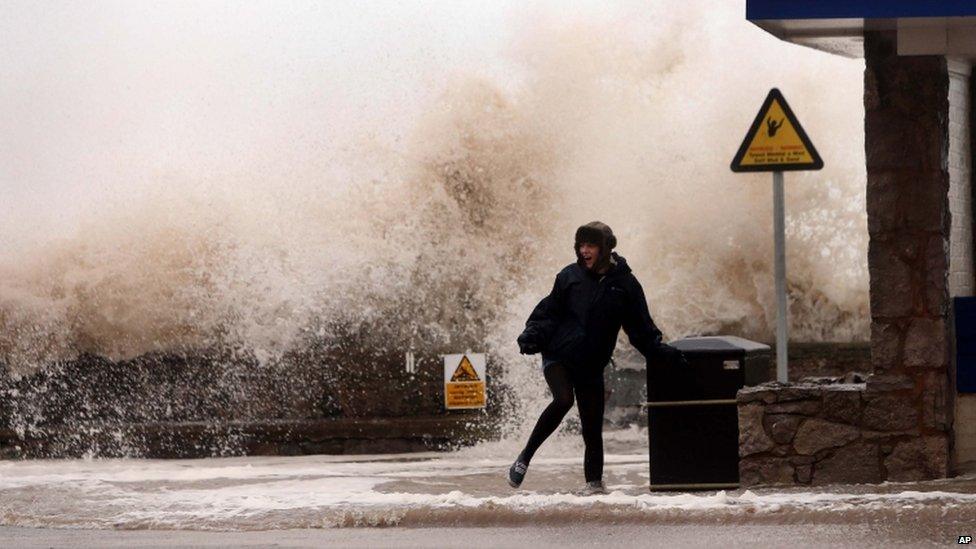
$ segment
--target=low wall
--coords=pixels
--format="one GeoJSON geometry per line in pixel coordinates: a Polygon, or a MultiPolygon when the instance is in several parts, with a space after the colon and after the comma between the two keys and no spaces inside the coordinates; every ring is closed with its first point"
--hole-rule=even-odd
{"type": "Polygon", "coordinates": [[[869,377],[864,383],[857,376],[843,378],[811,378],[788,384],[772,382],[741,389],[737,395],[739,423],[740,482],[742,486],[769,485],[822,485],[826,484],[921,480],[946,476],[947,446],[946,434],[925,428],[925,411],[915,408],[914,387],[902,384],[893,386],[884,378],[869,377]]]}
{"type": "Polygon", "coordinates": [[[273,420],[139,423],[103,422],[51,426],[18,432],[10,429],[0,429],[0,458],[11,459],[91,456],[108,457],[194,458],[243,455],[286,455],[394,453],[449,449],[490,436],[492,421],[482,412],[463,412],[431,417],[375,418],[335,418],[308,420],[273,420]]]}
{"type": "Polygon", "coordinates": [[[96,356],[85,356],[18,377],[0,368],[0,458],[113,457],[198,457],[248,454],[283,455],[321,453],[384,453],[435,449],[471,443],[497,434],[500,409],[509,397],[505,387],[492,378],[496,365],[488,363],[489,403],[485,411],[446,411],[443,406],[443,369],[437,350],[418,355],[419,366],[414,373],[405,371],[402,354],[392,352],[358,356],[347,351],[327,353],[313,349],[264,365],[253,359],[204,352],[181,355],[152,354],[125,361],[112,361],[96,356]]]}
{"type": "MultiPolygon", "coordinates": [[[[823,376],[843,376],[850,372],[859,372],[865,375],[870,374],[873,370],[871,362],[870,342],[790,342],[788,349],[789,379],[798,380],[808,377],[823,376]]],[[[776,357],[775,345],[771,344],[771,356],[776,357]]]]}
{"type": "MultiPolygon", "coordinates": [[[[645,359],[629,345],[620,345],[614,355],[614,364],[607,368],[606,382],[610,392],[606,405],[605,422],[610,426],[621,426],[635,423],[646,427],[647,418],[642,404],[647,400],[645,359]]],[[[849,372],[860,372],[866,375],[872,371],[869,342],[789,342],[789,376],[791,380],[814,376],[841,376],[849,372]]],[[[774,346],[770,356],[775,357],[774,346]]]]}

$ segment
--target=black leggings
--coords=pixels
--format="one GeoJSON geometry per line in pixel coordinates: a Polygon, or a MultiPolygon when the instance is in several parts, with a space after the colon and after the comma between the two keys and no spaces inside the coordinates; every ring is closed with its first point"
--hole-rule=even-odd
{"type": "Polygon", "coordinates": [[[604,459],[602,433],[604,406],[604,385],[602,368],[585,369],[567,366],[560,363],[554,363],[545,368],[544,375],[554,399],[542,413],[536,424],[524,449],[520,455],[521,460],[528,464],[541,444],[555,431],[574,403],[574,392],[578,408],[585,447],[584,460],[584,473],[586,482],[602,480],[603,465],[604,459]]]}

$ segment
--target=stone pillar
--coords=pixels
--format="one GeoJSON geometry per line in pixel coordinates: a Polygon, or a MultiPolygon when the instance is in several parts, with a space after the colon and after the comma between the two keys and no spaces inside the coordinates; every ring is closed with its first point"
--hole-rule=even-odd
{"type": "Polygon", "coordinates": [[[939,56],[897,56],[895,32],[865,32],[865,136],[869,245],[868,260],[870,277],[872,376],[868,379],[864,399],[864,427],[880,431],[898,430],[901,436],[896,443],[882,447],[883,477],[892,481],[943,477],[949,474],[953,396],[950,386],[950,308],[949,275],[950,270],[949,77],[946,58],[939,56]]]}
{"type": "MultiPolygon", "coordinates": [[[[950,79],[949,102],[949,165],[950,183],[949,198],[951,217],[949,289],[951,297],[974,295],[974,281],[972,175],[973,148],[971,143],[972,109],[972,65],[967,60],[949,59],[947,65],[950,79]]],[[[953,429],[955,442],[952,462],[969,471],[976,469],[976,394],[955,394],[955,383],[949,383],[955,398],[953,429]]]]}

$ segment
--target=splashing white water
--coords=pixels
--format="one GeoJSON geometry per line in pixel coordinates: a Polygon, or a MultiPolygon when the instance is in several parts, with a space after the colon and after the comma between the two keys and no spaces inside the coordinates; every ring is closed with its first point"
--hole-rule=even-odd
{"type": "MultiPolygon", "coordinates": [[[[471,12],[452,6],[332,8],[310,5],[175,10],[161,6],[74,7],[55,14],[25,5],[9,7],[0,28],[1,100],[9,112],[8,147],[0,148],[0,182],[6,197],[0,208],[0,361],[22,371],[85,351],[120,359],[150,352],[224,345],[271,357],[302,344],[309,334],[327,337],[329,320],[367,324],[394,316],[385,326],[418,345],[485,338],[492,353],[522,367],[513,340],[533,303],[546,292],[557,269],[573,259],[569,246],[575,226],[597,218],[611,225],[648,296],[652,312],[669,337],[722,331],[768,341],[774,323],[770,193],[767,175],[731,175],[727,163],[769,87],[781,88],[827,162],[824,171],[787,175],[788,248],[793,338],[800,340],[866,339],[867,325],[861,63],[785,44],[744,22],[742,6],[695,2],[624,5],[500,4],[471,12]]],[[[516,387],[523,370],[509,371],[516,387]]]]}

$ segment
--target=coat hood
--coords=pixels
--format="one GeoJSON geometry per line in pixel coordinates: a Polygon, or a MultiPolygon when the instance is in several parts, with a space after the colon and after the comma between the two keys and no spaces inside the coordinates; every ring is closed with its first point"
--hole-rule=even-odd
{"type": "Polygon", "coordinates": [[[629,266],[625,258],[619,255],[615,252],[611,252],[611,266],[607,274],[626,274],[632,272],[632,270],[629,266]]]}

